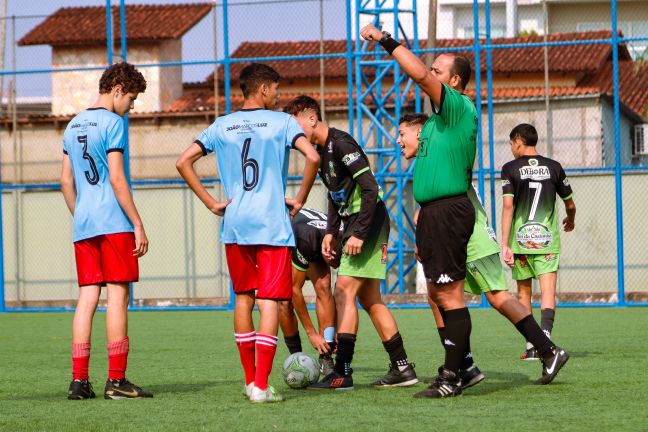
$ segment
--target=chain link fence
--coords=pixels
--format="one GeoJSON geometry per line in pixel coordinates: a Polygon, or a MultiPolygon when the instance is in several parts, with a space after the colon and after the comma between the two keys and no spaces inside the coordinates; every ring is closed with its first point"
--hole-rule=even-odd
{"type": "MultiPolygon", "coordinates": [[[[618,65],[614,61],[611,7],[606,3],[528,1],[518,5],[515,18],[507,17],[506,5],[438,0],[435,44],[426,44],[430,16],[426,2],[401,2],[395,6],[417,12],[402,15],[403,33],[418,32],[418,53],[461,50],[476,64],[475,22],[479,23],[479,92],[475,76],[466,93],[481,105],[481,132],[474,176],[496,229],[501,209],[499,170],[511,158],[508,134],[517,123],[534,123],[539,133],[538,151],[560,161],[568,171],[578,209],[575,232],[564,234],[557,296],[562,304],[597,305],[646,304],[648,293],[643,283],[648,267],[642,247],[648,240],[642,192],[648,178],[648,68],[645,63],[648,40],[648,10],[637,2],[615,1],[618,29],[618,65]],[[615,96],[619,97],[619,111],[615,114],[615,96]]],[[[356,81],[355,62],[369,55],[355,42],[358,25],[373,19],[358,12],[369,4],[334,0],[284,0],[201,4],[176,0],[176,21],[185,29],[175,38],[158,40],[127,32],[127,60],[139,64],[150,85],[129,116],[130,171],[135,199],[152,246],[140,263],[141,281],[134,285],[133,308],[231,308],[229,278],[222,246],[218,241],[220,223],[180,180],[173,162],[217,116],[239,108],[242,102],[236,77],[243,64],[254,59],[272,64],[282,76],[280,105],[299,94],[309,94],[321,102],[327,123],[343,130],[354,129],[354,136],[369,150],[375,171],[400,153],[386,135],[396,136],[394,125],[384,121],[381,131],[370,133],[371,117],[357,112],[357,93],[366,91],[370,82],[356,81]]],[[[78,293],[73,250],[71,218],[59,190],[63,131],[73,114],[94,102],[98,77],[108,62],[106,42],[64,42],[31,39],[58,13],[58,5],[31,15],[16,15],[18,1],[9,0],[9,11],[4,18],[6,43],[0,83],[0,176],[4,307],[10,310],[72,308],[78,293]]],[[[388,277],[383,289],[389,302],[400,307],[425,303],[424,295],[417,293],[413,249],[411,173],[405,160],[399,173],[390,164],[376,176],[388,195],[387,204],[392,217],[388,277]]],[[[198,161],[197,171],[215,198],[223,197],[213,156],[198,161]]],[[[393,101],[387,111],[413,112],[422,106],[410,85],[402,84],[403,101],[393,101]]],[[[106,23],[105,0],[69,1],[57,2],[79,14],[95,8],[106,23]]],[[[322,211],[326,210],[326,192],[318,180],[306,206],[322,211]]],[[[304,162],[295,155],[291,156],[288,195],[295,192],[304,162]]],[[[135,5],[171,7],[169,1],[126,2],[127,22],[138,19],[130,11],[135,5]]],[[[393,13],[382,12],[379,20],[388,31],[394,26],[393,13]]],[[[112,5],[112,34],[120,27],[119,6],[112,5]]],[[[118,36],[113,44],[114,61],[120,61],[121,45],[118,36]]],[[[393,75],[386,74],[381,85],[393,85],[393,75]]],[[[470,298],[472,304],[486,304],[479,298],[470,298]]],[[[395,5],[387,2],[380,7],[393,10],[395,5]]],[[[313,299],[310,284],[305,294],[313,299]]]]}

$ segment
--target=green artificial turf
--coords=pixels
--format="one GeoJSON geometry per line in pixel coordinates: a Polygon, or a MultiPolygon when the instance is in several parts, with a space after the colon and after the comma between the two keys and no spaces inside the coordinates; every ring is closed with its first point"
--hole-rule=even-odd
{"type": "MultiPolygon", "coordinates": [[[[488,378],[459,398],[438,400],[411,398],[424,384],[404,389],[373,389],[366,385],[386,372],[389,360],[371,323],[363,312],[353,365],[356,389],[350,392],[332,393],[288,389],[281,379],[280,366],[287,353],[281,338],[270,383],[286,394],[288,400],[280,404],[252,405],[241,395],[243,377],[233,335],[231,312],[198,311],[192,312],[139,312],[130,314],[131,350],[127,375],[131,381],[155,393],[153,400],[103,400],[102,395],[107,365],[103,313],[96,314],[90,372],[99,399],[72,402],[65,399],[70,376],[71,313],[0,313],[0,430],[55,430],[78,431],[101,430],[227,430],[246,431],[267,430],[390,431],[450,430],[473,432],[488,430],[542,431],[591,430],[648,430],[648,375],[643,368],[647,357],[648,310],[644,308],[561,309],[557,312],[553,338],[572,354],[569,362],[550,386],[537,386],[532,383],[541,373],[539,362],[521,362],[519,356],[525,345],[513,326],[493,310],[472,310],[472,349],[477,363],[488,378]]],[[[419,378],[433,376],[442,359],[440,343],[431,314],[426,310],[394,310],[410,361],[416,362],[419,378]]],[[[305,335],[301,333],[305,351],[314,354],[305,335]]]]}

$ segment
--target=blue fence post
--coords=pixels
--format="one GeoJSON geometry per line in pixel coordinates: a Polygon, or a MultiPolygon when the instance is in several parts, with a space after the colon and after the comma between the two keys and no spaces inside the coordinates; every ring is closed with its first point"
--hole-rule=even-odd
{"type": "Polygon", "coordinates": [[[225,108],[226,114],[229,114],[231,109],[230,96],[230,60],[229,43],[228,4],[228,0],[223,0],[222,6],[223,8],[223,39],[224,61],[223,65],[224,69],[224,86],[225,108]]]}
{"type": "Polygon", "coordinates": [[[624,243],[623,220],[623,198],[620,141],[620,110],[619,103],[618,48],[619,39],[617,29],[617,0],[612,0],[611,4],[612,34],[611,40],[613,61],[614,123],[615,157],[615,178],[617,245],[618,305],[626,305],[625,292],[624,267],[624,243]]]}
{"type": "Polygon", "coordinates": [[[353,62],[354,58],[353,53],[351,17],[352,16],[351,7],[351,0],[346,0],[346,31],[347,35],[346,48],[347,74],[348,102],[349,130],[349,135],[354,136],[354,120],[353,122],[354,112],[353,87],[353,62]]]}
{"type": "Polygon", "coordinates": [[[107,62],[108,66],[113,65],[113,42],[112,21],[112,17],[111,0],[106,0],[106,23],[107,45],[107,62]]]}
{"type": "MultiPolygon", "coordinates": [[[[478,0],[473,0],[473,16],[474,38],[474,44],[473,48],[474,54],[476,95],[475,97],[478,120],[477,146],[478,168],[478,189],[480,197],[484,198],[484,178],[483,155],[482,115],[481,90],[481,64],[479,30],[479,7],[478,0]]],[[[487,307],[488,304],[483,294],[481,300],[480,307],[487,307]]]]}
{"type": "MultiPolygon", "coordinates": [[[[120,16],[121,50],[121,57],[123,62],[127,62],[127,41],[126,18],[125,0],[120,0],[120,16]]],[[[131,183],[130,166],[129,120],[128,113],[124,117],[124,135],[126,142],[124,157],[124,167],[126,178],[130,186],[131,183]]],[[[133,308],[134,304],[133,295],[133,283],[129,283],[129,308],[133,308]]]]}
{"type": "MultiPolygon", "coordinates": [[[[491,29],[490,0],[486,0],[485,5],[486,35],[486,52],[487,74],[487,104],[488,126],[489,160],[489,176],[490,192],[491,214],[491,224],[494,231],[496,231],[496,213],[495,190],[495,175],[494,140],[493,115],[493,87],[492,64],[491,29]]],[[[484,199],[483,194],[481,199],[484,199]]]]}

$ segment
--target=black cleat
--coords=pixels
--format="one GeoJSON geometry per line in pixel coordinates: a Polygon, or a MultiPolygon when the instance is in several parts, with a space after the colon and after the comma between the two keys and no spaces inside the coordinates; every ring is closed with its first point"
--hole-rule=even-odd
{"type": "Polygon", "coordinates": [[[419,382],[415,370],[415,366],[413,363],[409,363],[405,369],[401,371],[398,367],[391,364],[389,365],[389,369],[386,375],[372,383],[371,386],[378,387],[409,387],[419,382]]]}
{"type": "Polygon", "coordinates": [[[324,377],[320,383],[313,384],[307,387],[307,389],[312,390],[328,390],[345,391],[354,389],[353,380],[351,374],[347,375],[341,375],[334,371],[332,373],[324,377]]]}
{"type": "Polygon", "coordinates": [[[328,355],[324,355],[320,356],[319,361],[321,375],[325,377],[329,375],[333,372],[334,372],[334,362],[331,356],[327,354],[328,355]]]}
{"type": "Polygon", "coordinates": [[[540,360],[541,358],[539,354],[536,349],[537,348],[531,348],[526,350],[521,354],[520,359],[522,360],[529,361],[533,361],[540,360]]]}
{"type": "Polygon", "coordinates": [[[414,398],[440,398],[460,396],[462,393],[461,379],[456,374],[449,370],[442,368],[435,381],[427,388],[422,391],[415,394],[414,398]]]}
{"type": "Polygon", "coordinates": [[[142,398],[153,398],[153,393],[144,390],[128,381],[126,378],[116,380],[107,380],[104,395],[104,399],[119,399],[142,398]]]}
{"type": "Polygon", "coordinates": [[[569,354],[564,350],[558,347],[554,347],[552,350],[553,356],[547,359],[542,359],[542,377],[534,383],[544,385],[551,383],[561,369],[567,362],[569,358],[569,354]]]}
{"type": "Polygon", "coordinates": [[[480,371],[476,364],[472,363],[474,364],[465,370],[459,370],[458,375],[461,381],[461,385],[462,389],[466,389],[475,385],[479,383],[485,379],[485,375],[480,371]]]}
{"type": "Polygon", "coordinates": [[[88,380],[73,380],[70,384],[67,399],[72,400],[76,400],[91,399],[96,397],[91,384],[88,380]]]}

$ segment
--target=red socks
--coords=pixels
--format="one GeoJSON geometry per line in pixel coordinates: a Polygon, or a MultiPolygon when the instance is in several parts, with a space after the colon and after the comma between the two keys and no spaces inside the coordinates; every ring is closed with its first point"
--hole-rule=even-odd
{"type": "Polygon", "coordinates": [[[125,374],[129,349],[129,339],[127,335],[125,338],[119,341],[110,343],[108,345],[108,355],[109,363],[108,380],[116,380],[125,378],[125,374]]]}
{"type": "Polygon", "coordinates": [[[271,371],[277,345],[277,336],[261,334],[257,334],[256,341],[257,359],[258,359],[256,372],[254,380],[255,386],[262,390],[266,390],[268,386],[268,378],[271,371]]]}
{"type": "Polygon", "coordinates": [[[88,374],[91,342],[85,342],[83,343],[72,344],[72,380],[87,380],[89,375],[88,374]]]}
{"type": "Polygon", "coordinates": [[[235,339],[239,351],[241,363],[243,367],[245,375],[245,383],[248,385],[255,380],[255,350],[256,332],[254,331],[247,333],[235,333],[235,339]]]}

